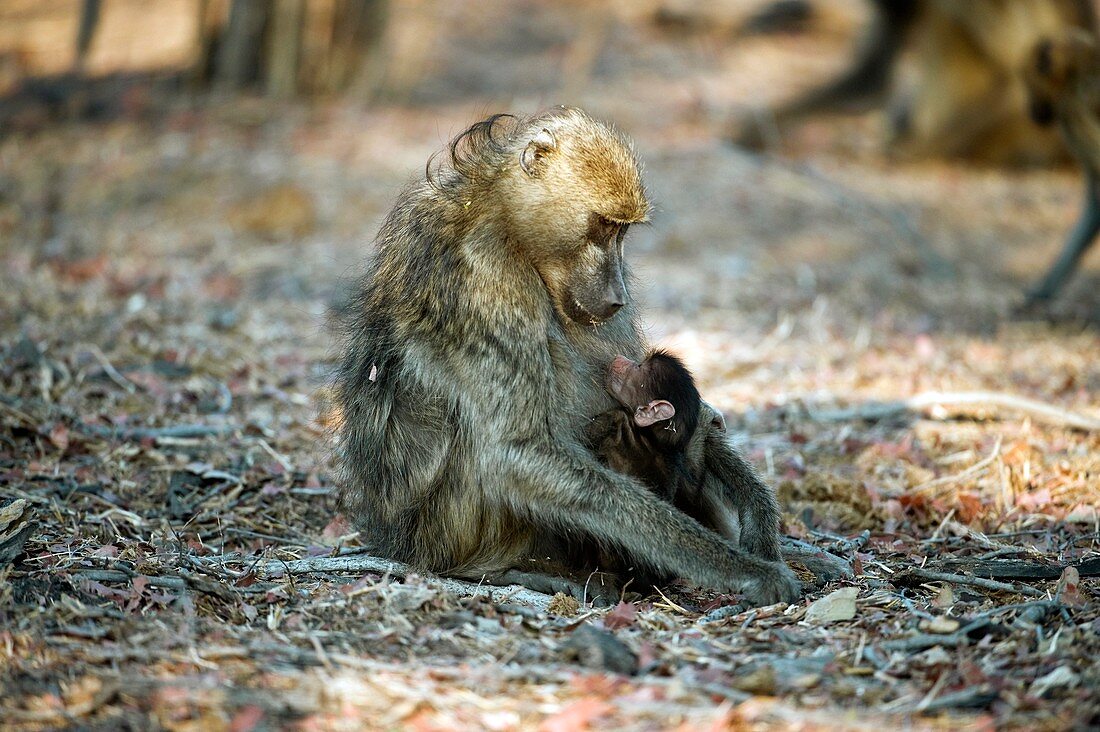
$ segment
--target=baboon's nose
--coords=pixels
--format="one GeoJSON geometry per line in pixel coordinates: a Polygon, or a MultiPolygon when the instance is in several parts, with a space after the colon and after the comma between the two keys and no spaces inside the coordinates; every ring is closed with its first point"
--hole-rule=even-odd
{"type": "Polygon", "coordinates": [[[626,294],[624,290],[620,288],[613,287],[606,292],[603,299],[603,309],[609,316],[615,313],[626,304],[626,294]]]}
{"type": "Polygon", "coordinates": [[[625,305],[624,298],[616,298],[612,299],[607,299],[604,301],[602,309],[604,318],[609,318],[625,305]]]}

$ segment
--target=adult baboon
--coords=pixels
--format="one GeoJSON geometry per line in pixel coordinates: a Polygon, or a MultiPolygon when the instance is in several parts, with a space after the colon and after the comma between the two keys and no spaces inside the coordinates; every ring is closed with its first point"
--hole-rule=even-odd
{"type": "Polygon", "coordinates": [[[1064,155],[1059,137],[1035,124],[1028,116],[1027,97],[1022,76],[1028,52],[1039,39],[1057,34],[1069,28],[1082,28],[1095,33],[1096,18],[1090,0],[869,0],[874,14],[871,27],[852,64],[834,79],[786,103],[754,110],[742,116],[733,133],[735,142],[752,147],[761,147],[772,133],[808,115],[821,112],[863,111],[885,104],[888,111],[888,144],[894,151],[913,156],[959,156],[997,163],[1040,163],[1064,155]],[[911,55],[911,74],[899,81],[896,71],[903,50],[911,55]]]}
{"type": "Polygon", "coordinates": [[[570,543],[591,540],[616,551],[653,576],[681,577],[705,586],[744,593],[750,603],[797,599],[800,584],[779,557],[776,498],[716,430],[698,430],[696,455],[715,503],[739,519],[738,546],[658,498],[640,483],[601,464],[583,442],[587,419],[614,406],[604,386],[605,369],[617,353],[638,359],[644,352],[623,258],[623,240],[629,225],[646,219],[649,207],[631,148],[624,137],[580,111],[565,108],[526,120],[499,115],[474,125],[451,143],[449,160],[403,194],[377,235],[378,251],[347,322],[348,340],[337,378],[342,506],[375,552],[441,573],[501,582],[517,577],[538,589],[576,588],[545,573],[590,567],[568,567],[570,543]]]}
{"type": "Polygon", "coordinates": [[[1100,232],[1100,45],[1094,35],[1072,28],[1063,34],[1040,41],[1033,50],[1026,74],[1033,117],[1041,124],[1057,123],[1071,151],[1082,167],[1085,179],[1085,194],[1078,222],[1069,235],[1061,254],[1041,281],[1028,294],[1028,305],[1036,305],[1053,299],[1076,269],[1080,260],[1100,232]]]}

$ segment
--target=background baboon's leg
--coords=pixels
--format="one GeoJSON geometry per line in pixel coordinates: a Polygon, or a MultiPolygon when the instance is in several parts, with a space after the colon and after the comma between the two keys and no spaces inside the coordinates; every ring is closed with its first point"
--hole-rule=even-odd
{"type": "Polygon", "coordinates": [[[870,29],[857,52],[854,62],[837,77],[793,100],[772,109],[750,111],[740,122],[734,137],[734,143],[751,148],[761,148],[766,141],[765,130],[769,125],[775,127],[816,112],[861,112],[881,103],[889,89],[895,61],[910,26],[918,11],[917,0],[873,0],[874,18],[870,29]]]}
{"type": "Polygon", "coordinates": [[[850,67],[834,79],[782,107],[781,114],[787,118],[819,111],[862,111],[881,101],[889,88],[894,63],[917,9],[917,0],[878,0],[873,3],[875,15],[872,28],[850,67]]]}
{"type": "Polygon", "coordinates": [[[1056,296],[1065,283],[1074,272],[1081,258],[1093,242],[1100,229],[1100,201],[1097,196],[1100,192],[1095,174],[1088,172],[1086,176],[1086,192],[1081,214],[1059,257],[1041,282],[1029,293],[1028,300],[1034,302],[1051,299],[1056,296]]]}

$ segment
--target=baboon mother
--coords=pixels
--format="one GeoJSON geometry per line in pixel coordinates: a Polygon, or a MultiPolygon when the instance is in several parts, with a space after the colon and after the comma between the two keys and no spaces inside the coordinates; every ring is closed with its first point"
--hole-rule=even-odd
{"type": "Polygon", "coordinates": [[[560,109],[524,121],[503,114],[473,125],[450,145],[449,158],[403,194],[378,233],[376,256],[348,316],[346,349],[337,376],[342,507],[375,552],[435,572],[470,578],[548,580],[546,568],[592,569],[568,565],[576,542],[594,542],[622,556],[628,566],[650,577],[681,577],[703,586],[742,593],[753,604],[795,600],[800,586],[779,555],[775,497],[724,440],[720,419],[708,414],[694,446],[693,467],[701,482],[697,498],[680,511],[637,482],[602,465],[583,443],[587,420],[613,406],[603,386],[608,365],[618,353],[640,360],[644,350],[622,254],[627,226],[646,219],[649,207],[631,146],[621,135],[578,110],[560,109]]]}

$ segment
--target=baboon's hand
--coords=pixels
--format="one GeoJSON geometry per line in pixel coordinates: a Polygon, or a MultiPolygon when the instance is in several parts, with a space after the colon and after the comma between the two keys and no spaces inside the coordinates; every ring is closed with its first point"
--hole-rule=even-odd
{"type": "Polygon", "coordinates": [[[792,570],[782,562],[769,562],[765,565],[764,570],[748,581],[742,591],[746,602],[751,606],[762,606],[782,602],[792,603],[797,601],[801,595],[802,586],[800,582],[792,570]]]}

